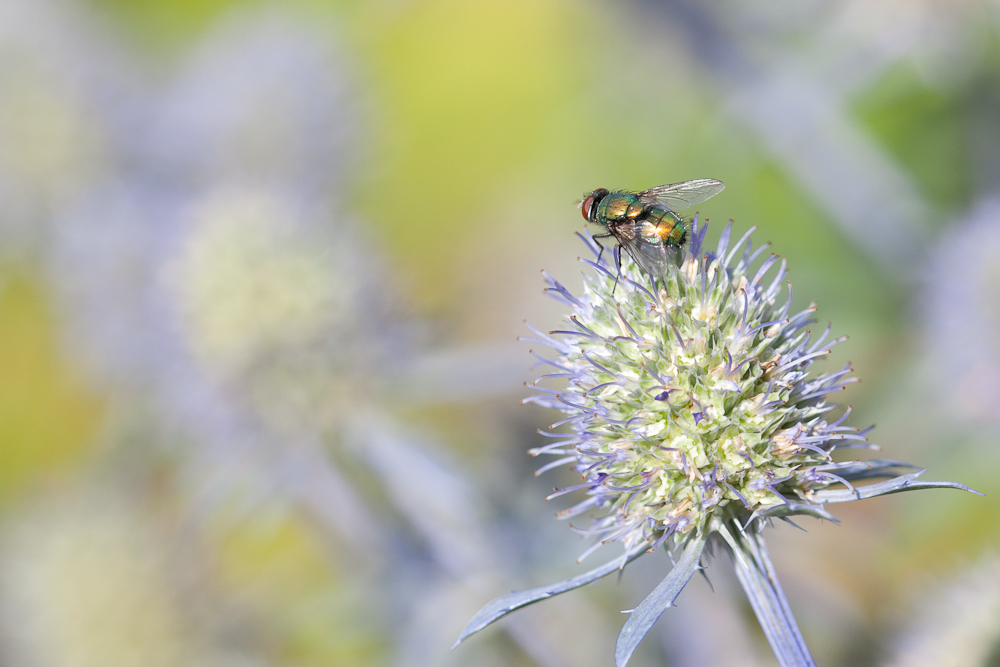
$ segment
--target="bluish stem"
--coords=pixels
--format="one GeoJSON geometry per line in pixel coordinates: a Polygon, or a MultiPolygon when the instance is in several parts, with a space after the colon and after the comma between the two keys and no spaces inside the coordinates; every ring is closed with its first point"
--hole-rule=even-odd
{"type": "Polygon", "coordinates": [[[732,532],[724,525],[718,531],[730,548],[736,574],[746,594],[781,667],[817,667],[796,623],[771,562],[763,539],[755,522],[744,531],[736,524],[732,532]]]}

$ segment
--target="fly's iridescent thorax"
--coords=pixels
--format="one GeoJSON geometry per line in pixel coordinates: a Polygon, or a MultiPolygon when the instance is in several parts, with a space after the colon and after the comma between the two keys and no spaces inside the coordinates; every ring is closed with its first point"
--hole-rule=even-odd
{"type": "Polygon", "coordinates": [[[629,220],[635,220],[641,217],[646,208],[634,193],[615,191],[609,193],[600,200],[594,213],[595,221],[604,224],[629,220]]]}

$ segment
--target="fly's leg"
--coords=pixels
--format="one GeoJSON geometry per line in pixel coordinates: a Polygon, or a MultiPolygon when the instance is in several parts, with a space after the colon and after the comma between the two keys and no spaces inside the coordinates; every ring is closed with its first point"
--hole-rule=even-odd
{"type": "Polygon", "coordinates": [[[612,299],[614,296],[615,292],[618,283],[621,276],[621,244],[615,246],[615,262],[617,269],[617,273],[614,284],[612,292],[612,299]]]}
{"type": "MultiPolygon", "coordinates": [[[[615,286],[611,288],[611,297],[614,298],[616,289],[618,289],[618,280],[622,274],[621,251],[621,246],[616,244],[615,249],[617,255],[615,259],[615,264],[618,268],[618,275],[615,276],[615,286]]],[[[608,239],[615,235],[610,232],[606,234],[596,234],[590,238],[599,239],[608,239]]],[[[598,243],[597,245],[601,246],[601,251],[597,253],[597,263],[601,264],[601,258],[604,254],[604,244],[598,243]]]]}
{"type": "MultiPolygon", "coordinates": [[[[593,235],[592,238],[594,239],[609,238],[614,235],[610,233],[602,233],[604,234],[593,235]]],[[[605,249],[604,245],[599,243],[600,249],[596,262],[600,265],[601,258],[603,254],[603,250],[605,249]]]]}
{"type": "MultiPolygon", "coordinates": [[[[621,245],[616,243],[615,250],[615,263],[618,270],[617,273],[612,293],[612,298],[614,295],[618,281],[621,275],[621,261],[620,257],[621,245]]],[[[615,235],[610,232],[591,236],[594,239],[610,238],[615,235]]],[[[597,258],[597,264],[600,264],[601,259],[605,246],[599,243],[601,248],[597,258]]]]}

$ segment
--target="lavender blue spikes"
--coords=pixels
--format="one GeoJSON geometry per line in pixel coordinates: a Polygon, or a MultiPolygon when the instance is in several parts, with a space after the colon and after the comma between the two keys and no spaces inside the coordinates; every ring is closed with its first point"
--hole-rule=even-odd
{"type": "MultiPolygon", "coordinates": [[[[814,664],[799,632],[766,551],[761,532],[769,520],[805,515],[837,522],[825,505],[923,488],[971,489],[953,482],[924,482],[902,462],[887,460],[837,462],[832,455],[842,449],[867,446],[867,431],[843,424],[849,413],[827,399],[853,381],[849,364],[836,371],[813,375],[811,367],[847,337],[831,339],[829,325],[815,338],[809,329],[816,304],[790,315],[791,285],[785,279],[788,261],[773,253],[757,263],[769,243],[753,250],[749,231],[730,247],[731,227],[727,225],[715,253],[703,250],[707,227],[693,220],[690,245],[661,279],[645,276],[626,258],[619,275],[604,264],[583,260],[596,270],[584,277],[583,290],[571,290],[546,274],[549,295],[572,307],[571,329],[531,339],[553,348],[551,358],[531,354],[560,372],[547,375],[529,401],[558,409],[567,416],[553,425],[569,431],[547,434],[557,440],[530,453],[556,455],[558,459],[538,471],[573,464],[583,483],[555,490],[547,500],[582,490],[587,498],[557,514],[558,519],[586,514],[592,523],[571,529],[594,540],[581,559],[604,545],[619,542],[630,558],[660,548],[678,555],[677,563],[660,586],[632,612],[614,651],[618,667],[623,667],[644,635],[672,602],[698,567],[704,547],[717,533],[732,556],[737,575],[782,667],[810,667],[814,664]],[[854,485],[870,478],[887,478],[867,486],[854,485]]],[[[596,579],[594,571],[560,583],[496,600],[477,615],[462,634],[464,638],[517,607],[596,579]]],[[[596,256],[601,252],[592,239],[580,236],[596,256]]]]}

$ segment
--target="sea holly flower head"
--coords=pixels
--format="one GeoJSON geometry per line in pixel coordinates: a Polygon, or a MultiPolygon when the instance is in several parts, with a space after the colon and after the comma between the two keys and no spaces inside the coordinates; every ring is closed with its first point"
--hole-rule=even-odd
{"type": "MultiPolygon", "coordinates": [[[[603,514],[588,531],[599,537],[597,545],[620,540],[628,550],[641,544],[655,550],[673,534],[702,533],[711,519],[750,518],[791,503],[816,505],[811,494],[833,484],[851,484],[836,474],[831,454],[835,448],[865,445],[865,433],[844,424],[847,412],[832,421],[827,396],[853,381],[850,366],[811,378],[807,368],[845,338],[830,339],[830,326],[817,338],[810,332],[815,305],[792,315],[790,289],[782,296],[785,261],[772,254],[755,271],[751,268],[764,247],[752,253],[748,234],[730,250],[724,240],[715,254],[700,255],[701,238],[697,238],[679,266],[660,283],[626,272],[615,286],[616,268],[593,263],[596,274],[588,277],[579,297],[551,278],[549,290],[576,310],[568,322],[572,328],[533,339],[557,351],[545,376],[564,383],[558,389],[544,388],[528,401],[563,410],[573,433],[531,453],[562,455],[561,462],[574,464],[582,477],[588,498],[560,515],[565,518],[593,510],[603,514]]],[[[550,499],[573,489],[557,490],[550,499]]]]}
{"type": "Polygon", "coordinates": [[[531,350],[548,371],[533,384],[539,393],[525,400],[566,414],[544,434],[552,441],[530,453],[557,457],[538,472],[564,465],[574,466],[583,482],[553,491],[549,499],[579,491],[584,499],[558,513],[560,520],[589,514],[593,522],[573,529],[594,538],[581,560],[604,544],[621,543],[624,553],[608,564],[564,582],[505,596],[488,605],[469,623],[460,640],[516,608],[587,583],[623,567],[628,561],[666,545],[680,552],[669,575],[631,615],[619,638],[615,660],[624,666],[639,641],[699,567],[708,540],[721,541],[732,554],[737,573],[782,665],[813,665],[775,576],[760,532],[768,520],[806,514],[835,521],[824,505],[912,489],[962,484],[918,481],[919,472],[899,473],[913,466],[893,460],[834,460],[835,451],[868,447],[867,432],[848,424],[850,412],[829,401],[829,396],[855,381],[849,363],[836,371],[814,374],[810,366],[847,337],[832,338],[829,324],[817,336],[813,331],[815,304],[793,313],[791,284],[785,281],[786,259],[764,254],[768,245],[753,250],[750,230],[730,245],[731,222],[714,252],[703,247],[707,228],[695,218],[690,229],[691,241],[661,277],[651,278],[621,260],[621,253],[603,253],[590,236],[581,236],[595,256],[581,291],[574,292],[546,274],[547,292],[572,309],[565,329],[544,333],[536,329],[528,340],[551,349],[554,355],[531,350]],[[888,481],[856,487],[859,480],[883,477],[888,481]]]}

